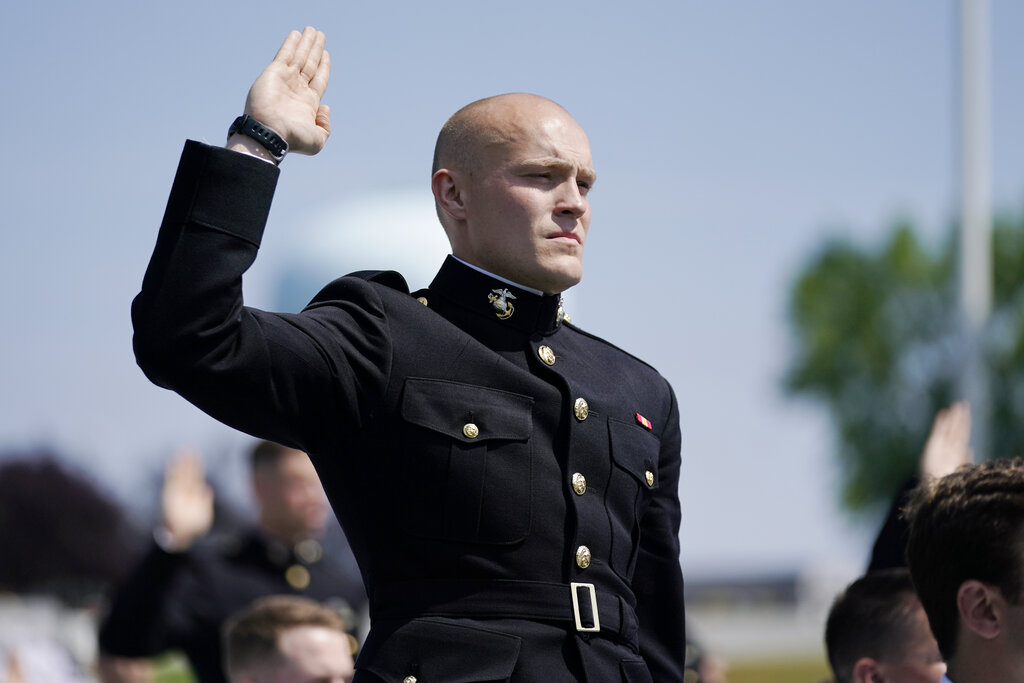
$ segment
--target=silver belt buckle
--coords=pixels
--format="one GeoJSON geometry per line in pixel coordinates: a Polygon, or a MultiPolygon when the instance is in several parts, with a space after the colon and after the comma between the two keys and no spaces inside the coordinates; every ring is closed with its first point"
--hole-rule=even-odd
{"type": "Polygon", "coordinates": [[[570,584],[575,622],[577,632],[600,632],[600,625],[596,595],[596,591],[594,585],[590,583],[580,583],[574,582],[570,584]],[[577,592],[577,588],[585,588],[589,590],[594,626],[585,628],[582,624],[579,608],[579,600],[577,592]]]}

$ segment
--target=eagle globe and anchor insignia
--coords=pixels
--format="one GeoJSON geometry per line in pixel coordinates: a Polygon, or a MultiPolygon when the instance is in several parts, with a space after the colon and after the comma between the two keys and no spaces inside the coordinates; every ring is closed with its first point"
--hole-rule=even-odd
{"type": "Polygon", "coordinates": [[[506,288],[502,289],[494,289],[488,296],[488,300],[494,308],[496,316],[500,319],[506,319],[512,316],[515,310],[513,304],[509,301],[517,298],[506,288]]]}

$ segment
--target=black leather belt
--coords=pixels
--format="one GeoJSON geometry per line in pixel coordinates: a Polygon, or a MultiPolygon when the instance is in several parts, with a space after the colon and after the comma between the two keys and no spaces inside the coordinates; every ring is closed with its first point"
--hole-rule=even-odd
{"type": "Polygon", "coordinates": [[[372,619],[405,619],[423,616],[498,618],[513,618],[568,622],[578,631],[613,633],[632,641],[637,635],[637,619],[633,607],[618,595],[600,591],[588,583],[567,584],[512,580],[489,581],[422,581],[397,583],[379,587],[372,592],[370,614],[372,619]]]}

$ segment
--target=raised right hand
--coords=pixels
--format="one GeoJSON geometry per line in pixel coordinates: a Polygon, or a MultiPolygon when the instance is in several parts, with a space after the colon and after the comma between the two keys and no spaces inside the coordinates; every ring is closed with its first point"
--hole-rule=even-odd
{"type": "Polygon", "coordinates": [[[965,401],[960,401],[943,410],[939,411],[934,419],[932,429],[921,456],[919,464],[922,476],[940,478],[952,472],[962,465],[972,463],[975,458],[969,444],[971,429],[971,416],[969,404],[965,401]]]}
{"type": "Polygon", "coordinates": [[[311,155],[321,151],[330,133],[330,108],[320,103],[327,86],[330,72],[330,57],[325,48],[325,34],[308,26],[302,32],[293,31],[288,35],[275,57],[253,84],[247,96],[245,112],[271,128],[285,139],[289,146],[289,151],[311,155]]]}
{"type": "Polygon", "coordinates": [[[214,517],[214,497],[212,489],[205,480],[203,467],[198,452],[183,450],[173,456],[166,469],[162,494],[162,504],[163,526],[170,535],[170,546],[177,551],[183,551],[192,546],[197,539],[207,533],[212,525],[214,517]]]}

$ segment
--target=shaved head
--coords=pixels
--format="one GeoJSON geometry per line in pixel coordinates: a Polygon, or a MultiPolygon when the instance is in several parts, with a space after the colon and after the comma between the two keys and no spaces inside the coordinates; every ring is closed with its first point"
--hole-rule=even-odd
{"type": "Polygon", "coordinates": [[[570,116],[565,109],[550,99],[527,93],[509,93],[481,99],[464,106],[449,118],[440,131],[436,142],[431,174],[442,168],[455,168],[470,173],[479,169],[479,156],[482,151],[493,146],[507,144],[515,140],[517,131],[521,130],[527,117],[545,109],[556,110],[564,116],[570,116]]]}
{"type": "Polygon", "coordinates": [[[459,110],[445,124],[438,137],[431,181],[438,217],[448,237],[455,257],[518,285],[553,294],[572,286],[581,279],[583,246],[590,221],[588,193],[596,178],[587,136],[564,108],[549,99],[525,93],[511,93],[476,101],[459,110]]]}

